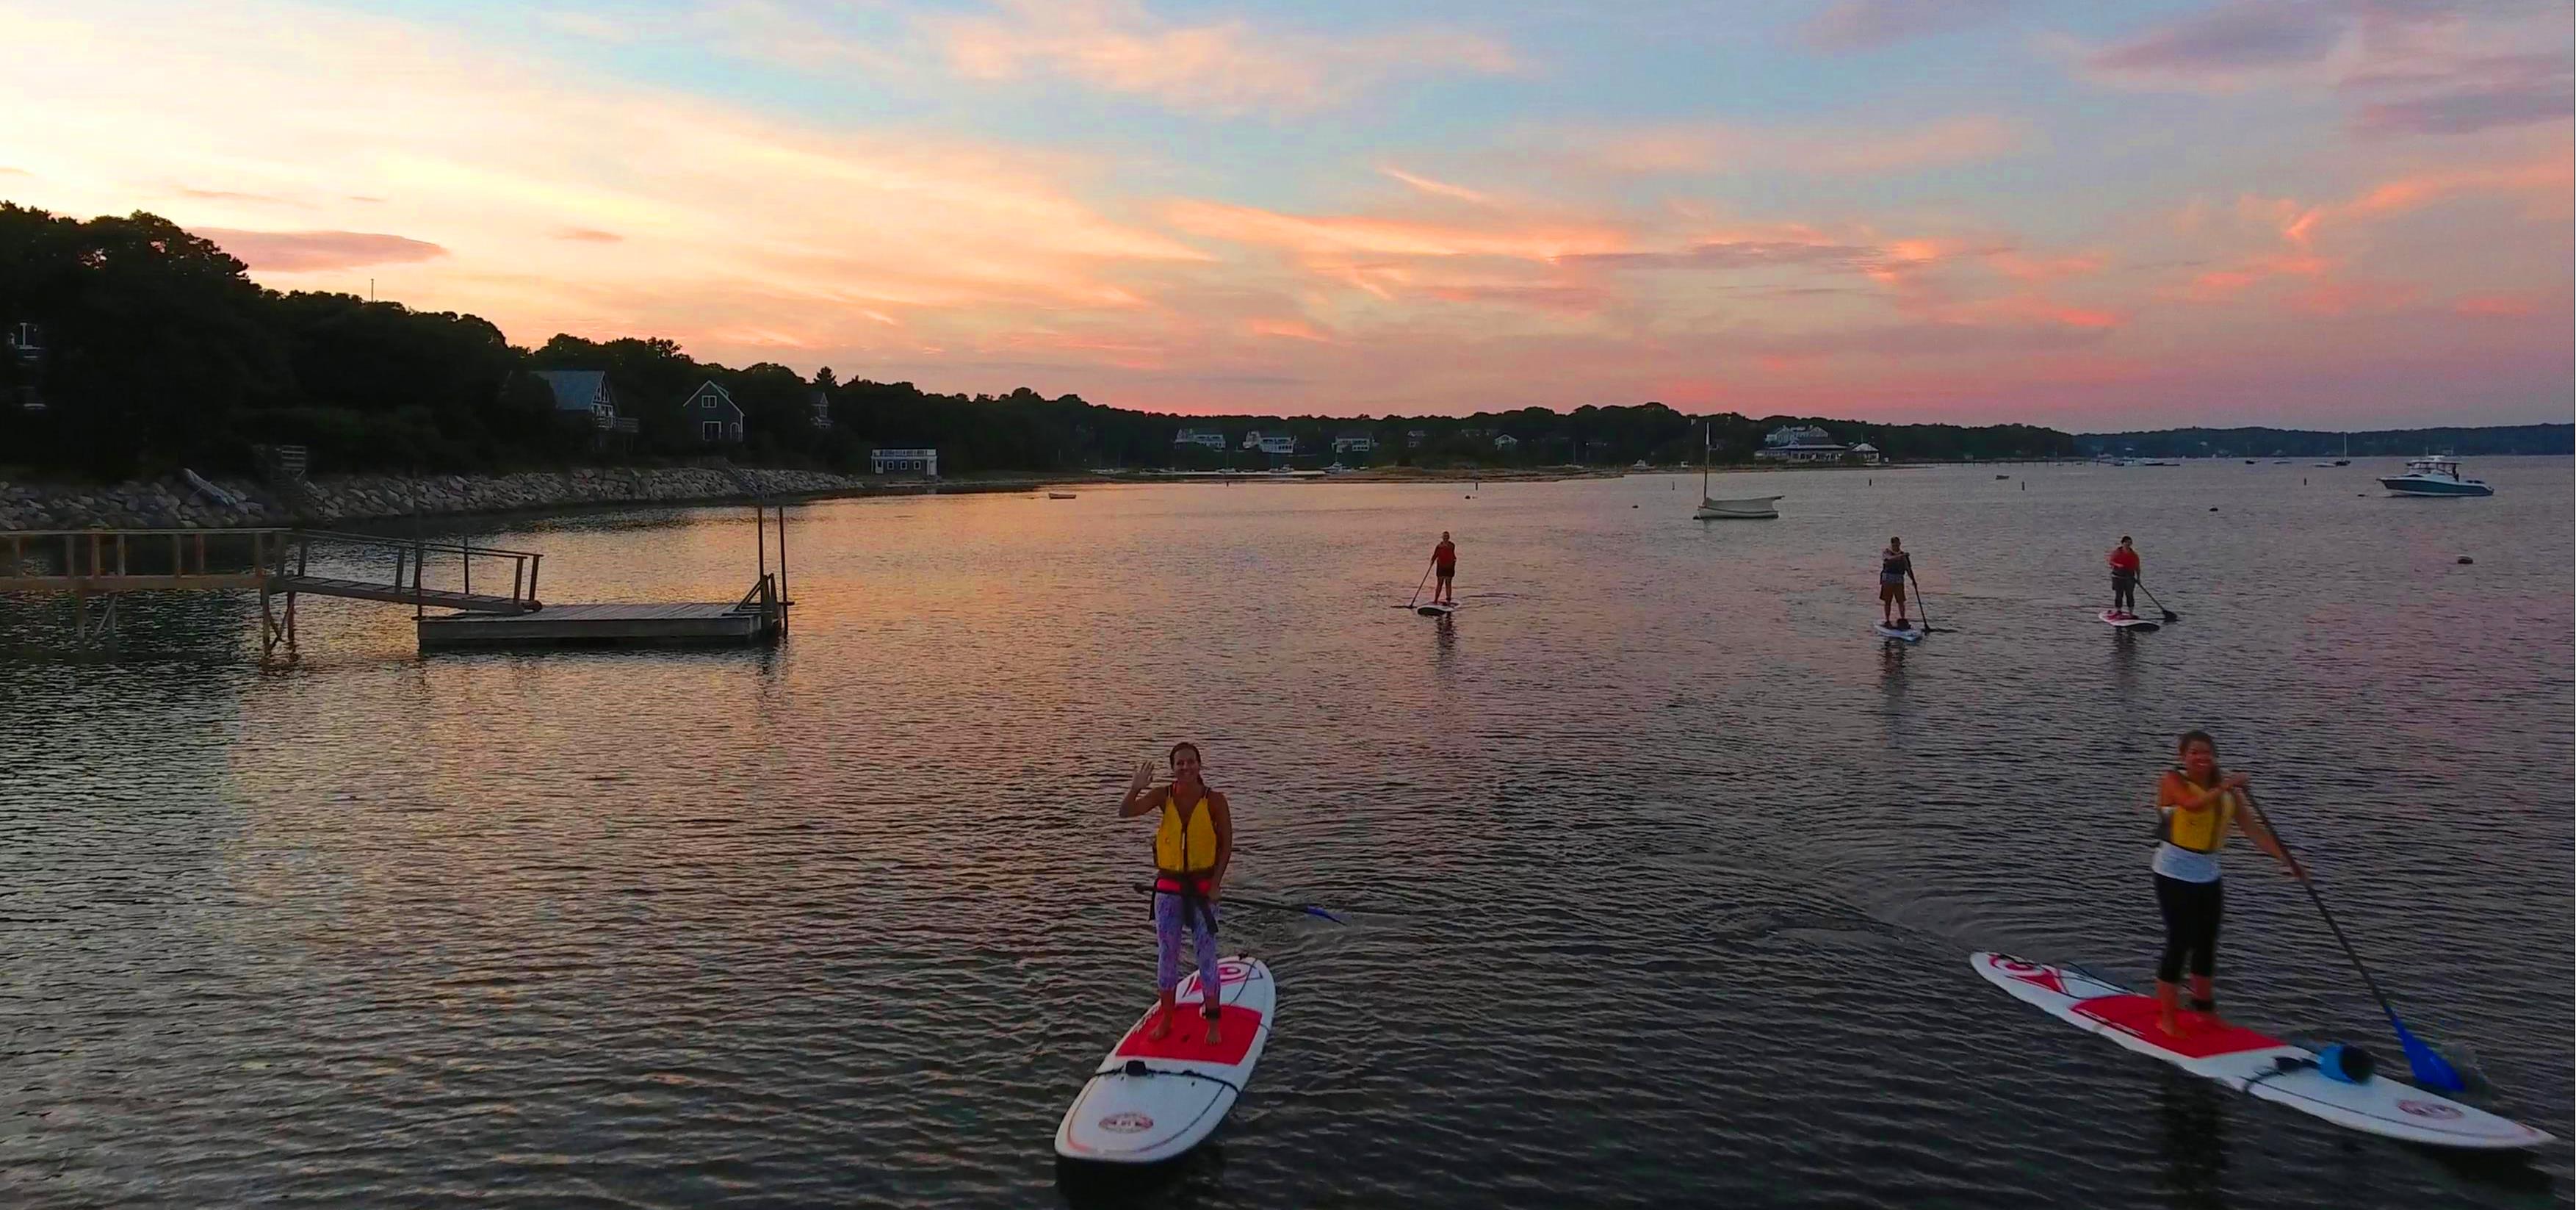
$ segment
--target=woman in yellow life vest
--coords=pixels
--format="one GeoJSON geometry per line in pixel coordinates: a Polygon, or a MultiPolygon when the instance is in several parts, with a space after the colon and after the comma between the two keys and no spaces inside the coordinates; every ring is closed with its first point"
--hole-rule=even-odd
{"type": "Polygon", "coordinates": [[[1159,1041],[1168,1035],[1179,976],[1178,953],[1184,926],[1190,932],[1201,982],[1207,1043],[1218,1044],[1221,982],[1217,974],[1215,899],[1231,856],[1232,828],[1227,796],[1208,787],[1201,778],[1202,758],[1195,745],[1183,742],[1170,749],[1171,783],[1152,787],[1153,762],[1140,761],[1119,812],[1124,819],[1159,810],[1159,824],[1155,839],[1154,917],[1158,942],[1158,1009],[1147,1037],[1159,1041]]]}
{"type": "Polygon", "coordinates": [[[2158,789],[2159,842],[2152,868],[2166,936],[2156,982],[2160,1029],[2169,1035],[2182,1035],[2178,984],[2187,958],[2191,977],[2191,1010],[2214,1015],[2214,953],[2221,917],[2222,895],[2218,855],[2231,828],[2241,832],[2296,877],[2303,876],[2243,794],[2250,781],[2243,773],[2222,773],[2217,763],[2214,739],[2203,730],[2184,733],[2178,741],[2178,766],[2164,773],[2158,789]]]}

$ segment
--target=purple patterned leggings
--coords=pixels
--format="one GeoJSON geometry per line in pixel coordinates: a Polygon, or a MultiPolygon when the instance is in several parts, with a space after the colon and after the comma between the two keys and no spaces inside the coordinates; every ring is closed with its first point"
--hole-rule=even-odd
{"type": "Polygon", "coordinates": [[[1157,978],[1159,991],[1168,994],[1175,990],[1180,980],[1178,962],[1183,930],[1188,929],[1194,944],[1195,959],[1207,1005],[1215,1006],[1222,991],[1218,970],[1213,905],[1208,905],[1206,918],[1193,909],[1185,897],[1177,893],[1157,892],[1154,898],[1154,917],[1158,946],[1157,978]]]}

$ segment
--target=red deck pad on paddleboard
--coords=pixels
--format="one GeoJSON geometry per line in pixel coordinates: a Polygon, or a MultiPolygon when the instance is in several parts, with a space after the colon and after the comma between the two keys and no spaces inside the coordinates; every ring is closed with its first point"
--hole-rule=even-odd
{"type": "Polygon", "coordinates": [[[2178,1036],[2165,1033],[2159,1025],[2157,1001],[2144,995],[2099,997],[2082,1001],[2071,1011],[2111,1026],[2183,1058],[2200,1059],[2217,1055],[2268,1049],[2284,1045],[2279,1040],[2228,1023],[2212,1015],[2186,1011],[2177,1014],[2183,1033],[2178,1036]]]}
{"type": "Polygon", "coordinates": [[[1112,1054],[1115,1059],[1139,1058],[1230,1065],[1241,1063],[1261,1028],[1262,1013],[1232,1005],[1222,1006],[1219,1020],[1220,1041],[1212,1046],[1205,1041],[1205,1020],[1196,1002],[1183,1001],[1173,1010],[1170,1030],[1160,1041],[1147,1038],[1150,1019],[1130,1031],[1112,1054]]]}

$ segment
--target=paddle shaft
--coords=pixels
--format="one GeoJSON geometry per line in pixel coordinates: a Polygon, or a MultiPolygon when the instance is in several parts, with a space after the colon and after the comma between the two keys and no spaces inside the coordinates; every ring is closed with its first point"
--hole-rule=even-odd
{"type": "Polygon", "coordinates": [[[2341,947],[2363,978],[2366,985],[2393,1025],[2403,1032],[2404,1028],[2400,1023],[2392,1005],[2339,925],[2271,817],[2259,807],[2250,791],[2245,791],[2246,802],[2261,820],[2288,861],[2294,874],[2317,908],[2341,947]]]}
{"type": "MultiPolygon", "coordinates": [[[[1219,906],[1236,906],[1298,913],[1317,916],[1339,922],[1339,918],[1319,907],[1229,894],[1223,894],[1211,901],[1219,906]]],[[[1137,884],[1135,889],[1148,894],[1158,893],[1152,884],[1137,884]]]]}
{"type": "Polygon", "coordinates": [[[1422,576],[1412,597],[1408,602],[1406,607],[1411,608],[1418,603],[1420,593],[1423,587],[1427,584],[1433,569],[1436,565],[1436,554],[1426,565],[1426,569],[1422,576]]]}
{"type": "Polygon", "coordinates": [[[2166,607],[2162,606],[2161,602],[2144,583],[2142,577],[2138,577],[2135,582],[2140,591],[2145,592],[2149,599],[2164,616],[2167,621],[2174,621],[2179,619],[2179,615],[2166,607]]]}
{"type": "Polygon", "coordinates": [[[1928,605],[1918,579],[1911,570],[1910,562],[1906,573],[1908,580],[1914,585],[1916,610],[1923,615],[1923,629],[1928,633],[1934,629],[1933,622],[1928,613],[1928,605]]]}

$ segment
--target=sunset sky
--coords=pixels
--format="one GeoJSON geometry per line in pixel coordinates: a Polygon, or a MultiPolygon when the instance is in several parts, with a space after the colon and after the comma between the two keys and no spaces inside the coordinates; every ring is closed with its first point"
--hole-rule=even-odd
{"type": "Polygon", "coordinates": [[[2576,419],[2576,98],[2566,0],[2289,0],[2119,4],[1952,0],[1224,5],[1140,0],[289,3],[0,3],[12,53],[0,85],[0,198],[76,216],[151,210],[219,241],[270,287],[351,291],[489,317],[511,337],[669,335],[698,357],[974,391],[1034,390],[1156,410],[1374,414],[1662,401],[1684,409],[2111,428],[2248,422],[2334,428],[2576,419]]]}

